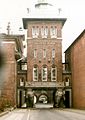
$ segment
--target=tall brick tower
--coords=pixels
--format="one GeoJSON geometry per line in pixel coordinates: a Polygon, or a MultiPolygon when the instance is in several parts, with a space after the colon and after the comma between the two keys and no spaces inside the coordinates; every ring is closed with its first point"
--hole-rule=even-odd
{"type": "Polygon", "coordinates": [[[34,12],[29,12],[28,16],[27,18],[23,18],[23,21],[24,29],[27,29],[27,69],[27,84],[26,89],[27,87],[27,93],[29,93],[29,91],[33,91],[34,97],[34,103],[53,103],[56,92],[54,92],[58,90],[58,88],[63,88],[62,75],[62,28],[66,20],[66,18],[64,18],[60,17],[59,13],[58,13],[54,10],[52,5],[50,4],[45,0],[38,0],[38,2],[39,3],[35,4],[35,8],[34,12]]]}

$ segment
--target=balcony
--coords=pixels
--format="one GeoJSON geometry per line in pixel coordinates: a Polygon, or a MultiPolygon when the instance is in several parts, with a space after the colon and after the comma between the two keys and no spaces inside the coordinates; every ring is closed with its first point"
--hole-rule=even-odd
{"type": "Polygon", "coordinates": [[[60,87],[64,87],[64,83],[62,82],[26,82],[25,87],[35,88],[39,88],[39,87],[41,88],[45,87],[46,88],[53,88],[60,87]]]}

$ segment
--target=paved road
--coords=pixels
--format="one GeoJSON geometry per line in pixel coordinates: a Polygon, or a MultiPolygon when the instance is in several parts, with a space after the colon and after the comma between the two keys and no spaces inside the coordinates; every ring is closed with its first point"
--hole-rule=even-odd
{"type": "Polygon", "coordinates": [[[75,110],[68,110],[64,109],[66,110],[52,109],[34,109],[36,110],[30,109],[32,110],[28,109],[29,110],[25,109],[17,109],[9,113],[8,114],[1,117],[0,116],[0,120],[85,120],[85,111],[75,110]]]}

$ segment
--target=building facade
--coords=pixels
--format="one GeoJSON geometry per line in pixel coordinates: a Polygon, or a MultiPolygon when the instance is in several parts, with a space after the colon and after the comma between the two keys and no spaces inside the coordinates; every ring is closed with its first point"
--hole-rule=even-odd
{"type": "MultiPolygon", "coordinates": [[[[72,87],[72,107],[74,108],[78,108],[85,109],[85,91],[84,93],[85,89],[85,29],[76,39],[65,52],[65,60],[68,66],[68,72],[71,71],[71,77],[72,81],[71,79],[72,83],[71,81],[72,87]]],[[[66,68],[67,69],[67,65],[66,68]]]]}
{"type": "MultiPolygon", "coordinates": [[[[60,96],[63,94],[64,90],[64,83],[62,79],[62,28],[66,20],[66,18],[63,18],[57,15],[56,16],[52,14],[52,11],[48,11],[52,9],[52,5],[49,4],[45,1],[40,0],[35,6],[35,10],[33,14],[29,13],[28,17],[27,18],[23,18],[23,23],[24,29],[27,29],[27,72],[26,77],[23,81],[22,79],[23,85],[18,87],[18,98],[19,102],[21,97],[22,99],[22,100],[19,106],[22,106],[24,101],[26,101],[30,93],[33,94],[34,98],[34,103],[50,103],[54,104],[54,100],[56,104],[56,97],[58,94],[59,92],[60,96]],[[26,80],[26,81],[24,85],[24,80],[26,80]]],[[[20,82],[21,78],[19,78],[19,80],[20,82]]]]}
{"type": "Polygon", "coordinates": [[[23,46],[22,41],[24,40],[24,36],[22,35],[11,35],[1,34],[0,36],[0,40],[2,40],[1,43],[0,48],[2,51],[3,65],[1,69],[0,67],[0,107],[3,106],[1,107],[11,106],[15,106],[15,108],[17,103],[16,99],[17,95],[16,96],[17,92],[16,82],[17,80],[17,60],[21,58],[23,53],[23,46]]]}

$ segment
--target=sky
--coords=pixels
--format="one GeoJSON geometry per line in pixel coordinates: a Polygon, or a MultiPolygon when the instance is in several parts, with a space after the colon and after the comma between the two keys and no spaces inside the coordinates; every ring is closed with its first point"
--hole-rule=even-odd
{"type": "MultiPolygon", "coordinates": [[[[78,36],[85,28],[85,0],[48,0],[49,2],[50,3],[56,7],[56,9],[61,8],[65,18],[67,18],[67,20],[62,30],[63,40],[63,53],[69,46],[78,36]]],[[[29,8],[31,12],[34,8],[34,4],[37,3],[37,0],[0,0],[0,33],[6,33],[7,31],[7,25],[9,21],[10,23],[11,29],[11,33],[14,34],[20,33],[21,34],[26,32],[25,30],[21,31],[19,31],[19,28],[22,27],[23,29],[22,18],[26,17],[28,13],[27,12],[27,8],[29,8]]]]}

